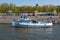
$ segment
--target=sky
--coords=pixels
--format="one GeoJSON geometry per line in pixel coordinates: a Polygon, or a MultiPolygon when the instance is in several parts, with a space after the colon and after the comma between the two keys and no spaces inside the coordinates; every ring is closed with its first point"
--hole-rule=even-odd
{"type": "Polygon", "coordinates": [[[25,5],[30,6],[35,6],[37,4],[41,6],[46,5],[51,5],[49,4],[53,5],[57,6],[55,5],[60,5],[60,0],[0,0],[0,4],[4,3],[8,3],[8,4],[12,3],[16,5],[17,6],[21,6],[25,5]]]}

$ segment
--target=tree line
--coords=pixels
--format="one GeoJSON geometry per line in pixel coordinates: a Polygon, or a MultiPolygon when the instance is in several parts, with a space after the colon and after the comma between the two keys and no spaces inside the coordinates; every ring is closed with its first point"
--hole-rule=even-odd
{"type": "Polygon", "coordinates": [[[49,5],[39,6],[21,6],[17,7],[16,5],[11,3],[12,4],[10,4],[4,3],[0,4],[0,13],[8,13],[10,9],[12,12],[13,13],[19,13],[26,12],[30,13],[35,12],[36,9],[38,12],[53,12],[55,10],[58,12],[60,12],[60,6],[49,5]]]}

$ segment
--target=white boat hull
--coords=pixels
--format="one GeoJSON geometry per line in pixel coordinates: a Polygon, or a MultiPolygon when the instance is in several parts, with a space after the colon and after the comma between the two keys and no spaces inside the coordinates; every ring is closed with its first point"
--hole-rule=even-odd
{"type": "Polygon", "coordinates": [[[49,27],[53,26],[53,23],[24,23],[16,22],[12,22],[13,27],[14,26],[23,27],[49,27]]]}

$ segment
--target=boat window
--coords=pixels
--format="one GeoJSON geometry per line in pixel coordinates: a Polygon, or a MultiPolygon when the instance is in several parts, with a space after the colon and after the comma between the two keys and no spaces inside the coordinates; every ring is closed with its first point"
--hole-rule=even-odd
{"type": "Polygon", "coordinates": [[[25,22],[28,23],[32,21],[30,20],[21,20],[21,22],[25,22]]]}
{"type": "Polygon", "coordinates": [[[39,23],[37,21],[33,20],[31,21],[34,23],[39,23]]]}

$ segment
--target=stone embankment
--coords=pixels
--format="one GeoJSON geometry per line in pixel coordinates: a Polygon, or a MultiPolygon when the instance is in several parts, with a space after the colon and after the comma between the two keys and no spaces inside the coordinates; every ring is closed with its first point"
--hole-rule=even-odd
{"type": "MultiPolygon", "coordinates": [[[[27,16],[33,20],[40,20],[46,22],[51,22],[56,23],[60,23],[60,16],[27,16]]],[[[17,19],[18,21],[22,18],[19,16],[0,16],[0,23],[12,23],[13,19],[17,19]]]]}

